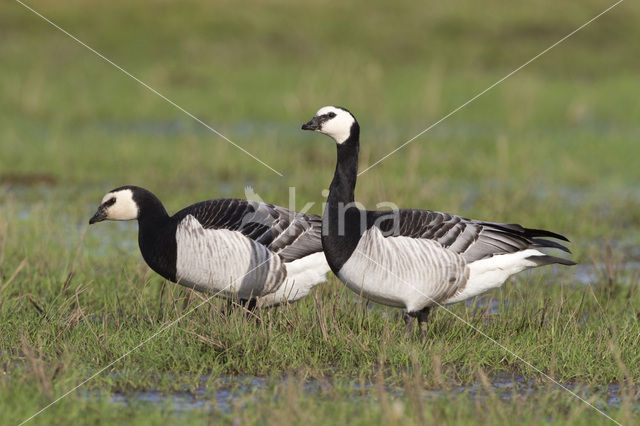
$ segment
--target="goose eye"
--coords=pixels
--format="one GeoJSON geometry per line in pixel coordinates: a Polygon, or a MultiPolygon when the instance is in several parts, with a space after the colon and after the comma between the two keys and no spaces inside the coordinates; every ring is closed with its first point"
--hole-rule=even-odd
{"type": "Polygon", "coordinates": [[[111,206],[111,205],[115,204],[116,200],[114,196],[113,198],[111,198],[104,203],[104,206],[107,207],[111,206]]]}
{"type": "Polygon", "coordinates": [[[337,115],[333,112],[330,112],[328,115],[329,118],[333,118],[337,115]]]}

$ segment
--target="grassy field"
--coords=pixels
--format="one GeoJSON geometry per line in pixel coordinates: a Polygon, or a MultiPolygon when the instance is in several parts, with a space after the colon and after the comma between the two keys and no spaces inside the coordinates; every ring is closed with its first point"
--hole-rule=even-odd
{"type": "Polygon", "coordinates": [[[298,130],[324,104],[348,106],[362,124],[361,170],[366,167],[612,4],[602,1],[505,4],[501,2],[303,2],[188,2],[94,1],[50,2],[37,0],[31,6],[283,174],[279,177],[14,1],[0,3],[0,420],[8,424],[21,422],[148,338],[145,344],[32,420],[32,424],[200,422],[249,423],[514,423],[608,424],[607,419],[489,340],[487,335],[624,424],[639,422],[640,340],[640,217],[639,70],[640,6],[627,1],[360,177],[355,197],[371,209],[381,201],[554,230],[570,237],[577,268],[547,268],[513,278],[501,289],[450,310],[477,330],[441,309],[434,313],[426,341],[406,333],[398,311],[368,304],[346,290],[334,277],[299,304],[259,313],[254,319],[220,299],[205,301],[202,295],[161,280],[140,259],[135,223],[105,223],[88,228],[87,221],[106,191],[128,183],[155,191],[171,213],[199,199],[244,196],[248,184],[266,201],[289,206],[289,187],[295,187],[295,208],[314,203],[310,211],[319,214],[335,163],[335,149],[328,139],[298,130]],[[197,408],[181,409],[171,395],[187,395],[197,408]],[[202,303],[195,311],[156,337],[156,332],[202,303]],[[234,395],[223,409],[215,401],[224,393],[234,395]],[[161,402],[150,402],[139,395],[155,391],[161,402]]]}

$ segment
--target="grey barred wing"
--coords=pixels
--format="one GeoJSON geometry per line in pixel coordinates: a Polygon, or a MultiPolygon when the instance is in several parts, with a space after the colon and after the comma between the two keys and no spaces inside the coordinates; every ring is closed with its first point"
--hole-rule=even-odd
{"type": "Polygon", "coordinates": [[[378,226],[385,237],[402,236],[420,239],[427,239],[436,241],[446,248],[461,255],[467,262],[471,262],[501,254],[513,253],[531,248],[554,248],[569,252],[566,247],[546,238],[551,238],[568,241],[564,236],[549,231],[525,228],[516,224],[506,224],[471,220],[458,216],[435,211],[403,209],[394,211],[371,211],[368,220],[369,226],[378,226]]]}
{"type": "Polygon", "coordinates": [[[187,215],[191,215],[200,222],[204,229],[225,229],[233,231],[237,231],[268,248],[273,252],[278,254],[286,263],[314,253],[322,251],[321,237],[321,218],[316,215],[299,213],[282,207],[260,202],[237,199],[216,199],[197,203],[177,213],[175,217],[179,220],[187,215]]]}

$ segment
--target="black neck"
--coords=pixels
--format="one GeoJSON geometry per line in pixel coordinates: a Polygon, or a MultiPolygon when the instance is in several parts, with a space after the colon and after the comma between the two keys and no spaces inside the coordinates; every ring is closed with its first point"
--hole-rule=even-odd
{"type": "Polygon", "coordinates": [[[354,204],[354,192],[356,184],[358,167],[359,135],[359,126],[356,121],[352,126],[349,138],[345,141],[337,145],[337,163],[323,216],[323,227],[322,238],[323,246],[328,262],[334,273],[338,272],[351,255],[357,245],[366,223],[366,212],[359,210],[354,204]]]}
{"type": "Polygon", "coordinates": [[[134,192],[134,197],[139,209],[138,219],[139,229],[138,241],[142,256],[151,269],[171,281],[175,281],[175,268],[177,256],[177,249],[175,235],[177,225],[167,213],[161,201],[151,192],[144,190],[134,192]]]}
{"type": "Polygon", "coordinates": [[[154,229],[161,227],[169,221],[169,216],[161,201],[151,192],[145,190],[143,191],[136,191],[134,194],[134,200],[139,207],[138,219],[140,230],[144,230],[150,232],[154,229]]]}

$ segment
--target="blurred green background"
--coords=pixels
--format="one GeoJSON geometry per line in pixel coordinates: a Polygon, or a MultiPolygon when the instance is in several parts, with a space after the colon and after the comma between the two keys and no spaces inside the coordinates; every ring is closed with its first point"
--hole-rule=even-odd
{"type": "MultiPolygon", "coordinates": [[[[126,183],[146,187],[158,195],[170,213],[201,199],[244,196],[247,184],[267,202],[289,206],[289,187],[296,187],[295,208],[314,203],[310,211],[319,214],[335,165],[335,148],[328,138],[299,130],[324,104],[349,107],[362,126],[360,166],[362,170],[611,5],[608,1],[557,2],[443,1],[179,1],[28,1],[32,7],[283,174],[278,176],[13,0],[0,3],[0,323],[6,332],[0,342],[3,368],[35,358],[63,378],[30,378],[1,383],[0,402],[13,407],[16,422],[43,405],[52,386],[57,395],[158,328],[138,320],[159,307],[159,324],[179,314],[162,306],[162,281],[145,268],[136,245],[136,224],[101,224],[88,230],[88,219],[106,191],[126,183]],[[78,324],[67,341],[68,321],[80,307],[88,315],[135,318],[111,334],[131,329],[132,337],[107,350],[91,340],[103,335],[78,324]],[[3,286],[24,260],[24,265],[13,282],[3,286]],[[42,310],[55,325],[43,326],[42,310]],[[18,394],[44,395],[21,401],[18,394]]],[[[551,375],[555,368],[544,345],[529,343],[528,337],[572,347],[557,375],[566,380],[617,381],[626,364],[635,380],[639,378],[637,346],[637,266],[640,259],[640,166],[640,79],[640,4],[626,1],[360,177],[355,197],[371,209],[384,200],[406,207],[440,210],[488,220],[515,222],[566,234],[581,268],[532,273],[538,287],[529,290],[527,276],[506,285],[534,318],[551,297],[557,304],[559,325],[569,322],[563,315],[593,308],[589,331],[570,331],[571,343],[544,328],[526,336],[511,329],[500,340],[524,353],[551,375]],[[560,283],[574,284],[568,309],[560,283]],[[593,335],[606,322],[611,334],[593,335]],[[621,276],[626,277],[622,287],[613,286],[621,276]],[[585,282],[604,293],[593,293],[585,282]]],[[[171,350],[173,337],[131,361],[130,368],[194,373],[212,370],[238,374],[282,374],[291,359],[272,367],[268,355],[258,367],[242,348],[237,358],[206,364],[219,349],[206,346],[201,355],[171,350]],[[165,350],[170,361],[149,359],[165,350]]],[[[527,368],[509,363],[496,348],[448,353],[452,339],[469,340],[456,332],[433,343],[444,350],[423,351],[418,341],[395,347],[399,358],[388,361],[376,345],[381,331],[376,328],[362,352],[337,370],[367,372],[380,359],[401,371],[408,349],[426,357],[449,353],[445,366],[480,365],[521,372],[527,368]]],[[[310,300],[297,305],[304,331],[290,342],[282,331],[282,347],[302,347],[307,329],[315,334],[315,303],[310,300]]],[[[145,385],[105,378],[104,391],[145,385]]],[[[300,369],[321,345],[302,349],[293,365],[300,369]]],[[[521,321],[518,313],[502,312],[505,330],[521,321]]],[[[554,416],[537,410],[531,409],[532,423],[554,416]]],[[[462,382],[473,381],[468,369],[453,375],[462,382]]],[[[465,420],[481,419],[471,403],[465,420]]],[[[472,311],[463,304],[453,308],[463,316],[472,311]]],[[[237,327],[249,333],[252,327],[239,318],[237,327]]],[[[491,320],[475,320],[478,326],[495,327],[491,320]]],[[[318,354],[322,369],[334,362],[318,354]]],[[[339,299],[347,312],[354,299],[339,299]]],[[[402,331],[394,329],[389,334],[399,342],[402,331]]],[[[172,288],[181,297],[192,297],[185,290],[172,288]]],[[[341,286],[332,278],[330,294],[341,286]]],[[[341,420],[354,418],[348,408],[341,420]]],[[[456,418],[442,410],[443,420],[456,418]]]]}
{"type": "MultiPolygon", "coordinates": [[[[284,174],[278,177],[15,2],[3,2],[0,50],[2,60],[0,158],[4,186],[13,182],[6,175],[50,174],[59,187],[75,189],[95,185],[105,189],[128,182],[151,188],[174,210],[192,199],[243,195],[242,186],[248,182],[273,202],[286,203],[289,185],[316,201],[331,179],[335,153],[329,142],[298,129],[321,105],[336,104],[351,108],[363,127],[361,170],[610,5],[598,0],[565,5],[550,1],[505,5],[500,2],[302,2],[150,2],[112,1],[34,2],[28,4],[284,174]]],[[[637,4],[625,2],[363,176],[357,194],[364,203],[397,199],[400,204],[458,212],[468,215],[527,221],[538,200],[543,206],[560,191],[589,199],[593,193],[612,190],[611,199],[627,198],[638,179],[637,155],[638,79],[640,60],[634,41],[639,39],[637,4]],[[514,200],[508,191],[527,192],[514,200]],[[464,205],[459,198],[479,198],[464,205]]],[[[557,221],[569,207],[556,205],[552,206],[554,222],[542,217],[539,224],[567,231],[579,225],[557,221]]],[[[572,205],[571,219],[582,213],[581,222],[594,216],[572,205]]]]}

